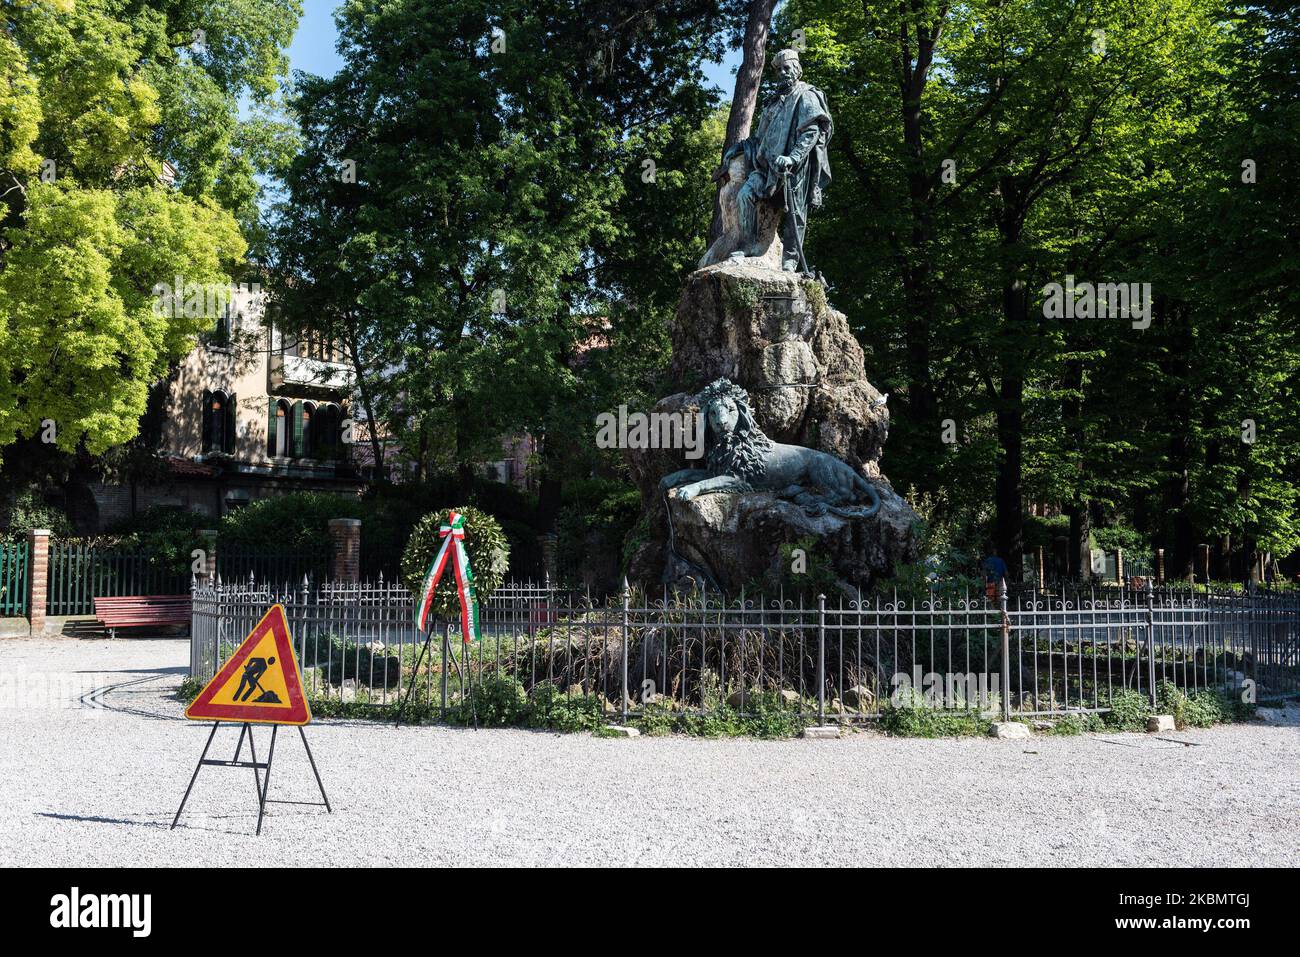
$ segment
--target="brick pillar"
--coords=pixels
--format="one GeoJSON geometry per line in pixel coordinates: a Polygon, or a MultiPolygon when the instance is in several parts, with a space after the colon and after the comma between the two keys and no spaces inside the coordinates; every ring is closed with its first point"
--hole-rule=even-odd
{"type": "Polygon", "coordinates": [[[50,531],[46,529],[31,529],[28,534],[29,552],[29,565],[28,610],[31,636],[40,636],[43,632],[45,623],[48,580],[49,552],[49,541],[50,531]]]}
{"type": "Polygon", "coordinates": [[[334,581],[355,583],[360,581],[360,547],[361,521],[356,519],[329,519],[328,526],[333,545],[333,553],[332,576],[334,581]]]}
{"type": "Polygon", "coordinates": [[[1164,548],[1156,548],[1156,582],[1163,585],[1165,580],[1164,548]]]}
{"type": "Polygon", "coordinates": [[[200,584],[209,586],[215,583],[217,564],[217,530],[204,529],[197,532],[198,546],[205,552],[205,561],[201,572],[196,573],[200,584]]]}

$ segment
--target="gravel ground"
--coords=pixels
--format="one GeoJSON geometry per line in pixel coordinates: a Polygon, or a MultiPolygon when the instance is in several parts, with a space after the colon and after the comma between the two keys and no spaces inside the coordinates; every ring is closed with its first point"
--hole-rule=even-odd
{"type": "MultiPolygon", "coordinates": [[[[608,739],[520,731],[390,727],[349,721],[317,721],[307,731],[334,808],[273,805],[261,837],[254,841],[255,793],[250,770],[204,768],[178,829],[167,828],[211,726],[185,721],[173,695],[187,667],[188,643],[174,640],[9,640],[0,645],[0,865],[17,865],[590,865],[1300,865],[1300,708],[1291,708],[1280,721],[1153,736],[1115,734],[1025,741],[892,739],[869,732],[831,741],[608,739]]],[[[314,801],[317,795],[298,735],[287,729],[278,740],[271,797],[314,801]]],[[[229,757],[238,729],[223,726],[213,750],[229,757]]],[[[260,754],[270,729],[257,730],[260,754]]]]}

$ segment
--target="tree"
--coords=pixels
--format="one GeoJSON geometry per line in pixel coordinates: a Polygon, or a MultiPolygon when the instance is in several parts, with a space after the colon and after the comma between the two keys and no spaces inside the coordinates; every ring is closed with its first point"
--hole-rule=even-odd
{"type": "Polygon", "coordinates": [[[348,342],[369,402],[410,452],[433,440],[463,468],[494,453],[502,433],[523,428],[543,438],[550,458],[592,429],[572,416],[594,398],[571,369],[580,346],[607,320],[611,339],[640,335],[676,289],[681,267],[703,248],[704,223],[683,230],[682,217],[704,194],[695,184],[702,129],[714,106],[698,79],[701,60],[717,55],[735,17],[699,0],[627,3],[484,3],[479,0],[409,0],[381,5],[352,0],[337,14],[345,65],[333,79],[303,78],[293,103],[304,146],[286,174],[286,200],[278,211],[275,274],[286,321],[332,331],[348,342]]]}
{"type": "Polygon", "coordinates": [[[996,515],[993,539],[1013,564],[1022,550],[1026,494],[1068,502],[1083,516],[1100,495],[1112,503],[1131,503],[1158,480],[1161,462],[1142,434],[1146,404],[1116,406],[1123,373],[1152,367],[1152,348],[1121,319],[1072,320],[1043,311],[1043,289],[1075,269],[1083,280],[1151,280],[1138,251],[1171,199],[1180,138],[1214,118],[1215,71],[1226,57],[1215,3],[1060,5],[1003,2],[955,7],[931,0],[852,7],[809,0],[784,7],[780,22],[805,27],[809,75],[827,86],[837,123],[832,162],[841,171],[825,215],[813,223],[809,243],[839,286],[835,297],[854,319],[886,388],[899,395],[889,453],[896,482],[946,498],[950,509],[977,506],[991,488],[996,515]],[[959,423],[966,440],[955,447],[942,440],[959,423]],[[1205,98],[1187,98],[1200,82],[1210,86],[1205,98]]]}
{"type": "MultiPolygon", "coordinates": [[[[766,59],[766,45],[776,0],[751,0],[742,43],[742,61],[738,69],[721,154],[749,136],[762,80],[766,59]]],[[[715,193],[713,215],[708,234],[708,245],[712,244],[721,233],[721,210],[715,193]]]]}
{"type": "Polygon", "coordinates": [[[272,128],[238,121],[237,98],[246,92],[264,102],[273,91],[299,10],[296,0],[209,0],[205,2],[128,3],[121,0],[21,0],[7,5],[0,21],[0,178],[0,450],[21,438],[98,453],[134,437],[150,388],[215,317],[158,308],[157,284],[228,285],[247,248],[239,224],[254,217],[260,160],[272,128]]]}

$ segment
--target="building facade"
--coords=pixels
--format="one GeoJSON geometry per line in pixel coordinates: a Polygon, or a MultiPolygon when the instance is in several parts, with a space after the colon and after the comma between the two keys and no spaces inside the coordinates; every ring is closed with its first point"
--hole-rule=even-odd
{"type": "Polygon", "coordinates": [[[265,320],[266,296],[256,287],[237,287],[211,333],[205,334],[158,391],[160,429],[157,447],[165,473],[150,479],[92,486],[103,528],[154,505],[175,505],[216,517],[259,498],[298,489],[358,493],[367,476],[353,456],[354,442],[365,438],[367,424],[352,421],[353,371],[332,344],[312,335],[296,335],[265,320]]]}

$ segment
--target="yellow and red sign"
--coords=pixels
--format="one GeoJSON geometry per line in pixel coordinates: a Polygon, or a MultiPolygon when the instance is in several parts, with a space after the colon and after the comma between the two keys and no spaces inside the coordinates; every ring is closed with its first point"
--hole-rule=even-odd
{"type": "Polygon", "coordinates": [[[263,617],[231,657],[186,709],[185,717],[196,720],[298,725],[310,723],[311,715],[283,607],[277,603],[263,617]]]}

